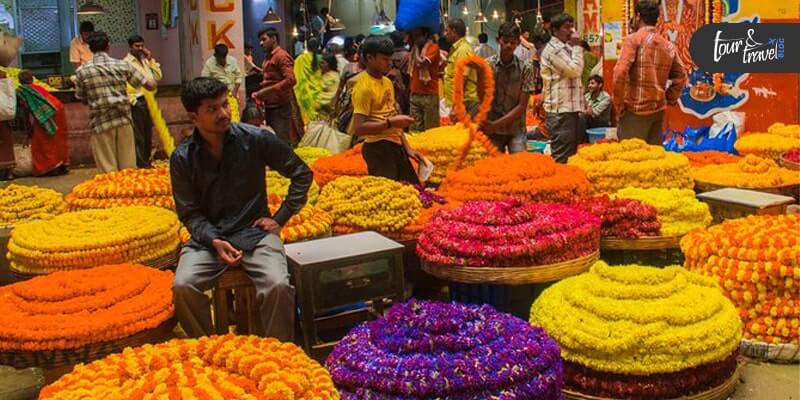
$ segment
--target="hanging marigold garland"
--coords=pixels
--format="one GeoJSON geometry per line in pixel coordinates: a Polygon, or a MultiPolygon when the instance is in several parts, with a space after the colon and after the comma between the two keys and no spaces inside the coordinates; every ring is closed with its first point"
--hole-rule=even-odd
{"type": "Polygon", "coordinates": [[[459,150],[459,154],[451,166],[450,171],[459,169],[469,152],[474,140],[480,141],[490,157],[498,155],[500,153],[480,129],[481,124],[486,121],[492,104],[495,87],[494,76],[492,69],[484,59],[476,54],[460,59],[456,64],[454,76],[453,110],[457,118],[464,126],[468,127],[470,133],[468,139],[459,150]],[[479,110],[474,119],[467,113],[464,97],[466,67],[476,68],[479,76],[478,83],[483,86],[479,91],[484,94],[481,99],[479,110]]]}
{"type": "MultiPolygon", "coordinates": [[[[143,88],[142,92],[144,96],[146,105],[155,129],[167,155],[170,156],[175,148],[174,140],[167,126],[167,124],[161,112],[157,101],[155,97],[155,91],[149,91],[143,88]]],[[[129,86],[129,91],[133,89],[129,86]]]]}
{"type": "Polygon", "coordinates": [[[231,122],[237,123],[240,122],[240,112],[238,99],[229,91],[227,95],[229,103],[230,111],[231,122]]]}
{"type": "MultiPolygon", "coordinates": [[[[713,5],[710,11],[707,7],[706,13],[707,19],[709,14],[711,14],[711,23],[721,23],[722,21],[723,9],[721,0],[713,0],[713,5]]],[[[720,93],[722,89],[724,74],[719,72],[713,74],[713,86],[716,93],[720,93]]],[[[706,4],[709,5],[709,0],[707,0],[706,4]]]]}

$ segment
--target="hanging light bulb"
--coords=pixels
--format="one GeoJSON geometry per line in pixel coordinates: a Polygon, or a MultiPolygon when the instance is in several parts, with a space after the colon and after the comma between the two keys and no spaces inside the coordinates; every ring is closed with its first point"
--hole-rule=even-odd
{"type": "Polygon", "coordinates": [[[294,26],[292,30],[292,36],[294,37],[298,37],[299,34],[296,26],[294,26]]]}
{"type": "Polygon", "coordinates": [[[449,17],[449,16],[447,12],[446,11],[443,15],[444,19],[448,19],[449,17]]]}
{"type": "Polygon", "coordinates": [[[479,11],[476,17],[474,22],[477,23],[486,23],[488,22],[486,18],[482,12],[480,11],[479,11]]]}
{"type": "Polygon", "coordinates": [[[492,19],[494,20],[498,20],[499,18],[499,14],[497,10],[494,10],[492,15],[492,19]]]}
{"type": "Polygon", "coordinates": [[[469,11],[465,1],[465,4],[462,12],[462,14],[466,16],[467,15],[469,15],[469,11]]]}

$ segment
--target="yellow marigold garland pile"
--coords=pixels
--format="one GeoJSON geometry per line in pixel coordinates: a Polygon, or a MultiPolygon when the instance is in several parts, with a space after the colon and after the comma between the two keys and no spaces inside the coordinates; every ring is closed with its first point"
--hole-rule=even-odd
{"type": "Polygon", "coordinates": [[[330,156],[332,155],[328,149],[324,148],[316,147],[305,146],[301,147],[297,147],[294,151],[309,167],[314,164],[314,163],[318,158],[330,156]]]}
{"type": "Polygon", "coordinates": [[[221,399],[252,400],[290,399],[305,400],[339,400],[339,395],[328,372],[319,363],[309,358],[296,344],[282,343],[272,338],[227,335],[206,337],[198,339],[176,339],[165,343],[125,349],[122,353],[112,355],[87,365],[79,365],[71,372],[42,390],[39,399],[44,400],[63,400],[84,398],[109,400],[150,399],[214,400],[221,399]]]}
{"type": "MultiPolygon", "coordinates": [[[[13,82],[15,89],[20,85],[18,76],[22,69],[14,67],[8,67],[0,66],[0,71],[6,72],[7,77],[13,82]]],[[[34,83],[44,88],[49,92],[54,92],[58,90],[47,83],[38,79],[39,78],[34,77],[34,83]]]]}
{"type": "Polygon", "coordinates": [[[84,269],[101,265],[125,263],[148,263],[169,255],[177,249],[179,242],[178,232],[180,225],[174,212],[156,207],[135,206],[106,209],[96,209],[65,213],[47,221],[37,221],[19,226],[12,231],[8,246],[8,257],[12,269],[25,274],[43,274],[63,270],[84,269]]]}
{"type": "Polygon", "coordinates": [[[680,236],[695,228],[708,226],[713,220],[708,205],[696,199],[694,191],[687,189],[671,189],[651,188],[647,189],[633,188],[626,188],[616,192],[615,197],[638,200],[653,206],[657,209],[658,218],[661,224],[661,236],[680,236]]]}
{"type": "MultiPolygon", "coordinates": [[[[330,233],[332,228],[333,219],[329,214],[318,207],[306,205],[283,226],[279,235],[284,243],[289,243],[317,238],[330,233]]],[[[281,197],[270,193],[269,198],[269,208],[272,215],[276,213],[280,206],[282,201],[281,197]]]]}
{"type": "MultiPolygon", "coordinates": [[[[427,182],[435,184],[441,183],[459,156],[463,145],[469,140],[470,132],[462,124],[439,127],[417,134],[407,136],[410,146],[425,156],[434,166],[434,170],[427,182]]],[[[466,157],[463,162],[462,167],[468,167],[489,155],[484,146],[477,142],[473,142],[466,157]]]]}
{"type": "Polygon", "coordinates": [[[333,217],[334,231],[338,233],[344,233],[367,230],[373,230],[383,233],[391,234],[400,232],[406,225],[416,220],[422,207],[418,192],[413,186],[404,184],[388,179],[380,177],[366,176],[368,177],[341,177],[334,180],[323,188],[316,206],[327,212],[333,217]]]}
{"type": "Polygon", "coordinates": [[[549,335],[558,342],[564,360],[566,386],[583,392],[605,397],[672,398],[704,389],[731,375],[736,366],[735,357],[742,334],[742,324],[733,305],[724,296],[712,280],[675,266],[663,269],[634,265],[611,268],[601,260],[586,273],[560,281],[543,292],[531,308],[531,323],[542,326],[549,335]],[[682,370],[703,375],[705,367],[714,371],[706,382],[681,383],[682,370]],[[634,388],[625,395],[613,392],[619,389],[616,385],[634,388]],[[673,381],[665,384],[652,377],[661,377],[673,381]],[[597,380],[614,383],[597,387],[597,380]],[[652,384],[637,386],[652,379],[652,384]],[[601,393],[586,390],[608,391],[613,393],[601,393]],[[595,380],[584,380],[591,375],[595,380]]]}
{"type": "Polygon", "coordinates": [[[681,240],[681,248],[686,257],[685,266],[694,271],[717,279],[725,294],[736,306],[745,325],[745,338],[759,342],[800,344],[800,234],[800,215],[781,215],[777,216],[755,216],[727,221],[704,230],[692,231],[681,240]]]}
{"type": "Polygon", "coordinates": [[[800,147],[800,138],[782,136],[777,134],[765,133],[754,133],[738,138],[734,146],[737,151],[742,155],[753,155],[778,161],[782,154],[793,148],[800,147]]]}
{"type": "Polygon", "coordinates": [[[589,194],[590,188],[585,173],[576,167],[557,164],[550,157],[532,153],[518,153],[511,155],[503,155],[487,158],[477,162],[472,166],[456,171],[451,171],[437,193],[449,200],[461,202],[484,200],[500,200],[510,197],[525,200],[544,202],[569,202],[589,194]]]}
{"type": "Polygon", "coordinates": [[[779,167],[777,163],[771,159],[765,159],[751,154],[746,156],[736,163],[716,165],[710,165],[692,170],[693,177],[699,182],[708,183],[721,186],[758,189],[763,188],[770,188],[800,184],[800,172],[779,167]]]}
{"type": "Polygon", "coordinates": [[[11,184],[4,188],[0,188],[0,228],[13,226],[20,223],[42,219],[49,219],[56,215],[60,214],[66,210],[67,206],[60,193],[50,189],[41,188],[37,186],[26,186],[11,184]]]}
{"type": "Polygon", "coordinates": [[[126,264],[55,273],[0,288],[0,347],[0,351],[34,351],[78,348],[89,344],[120,339],[158,326],[173,315],[172,290],[173,273],[137,265],[126,264]]]}
{"type": "Polygon", "coordinates": [[[800,124],[786,124],[777,122],[779,123],[775,123],[768,128],[768,133],[770,134],[782,136],[784,137],[800,139],[800,124]]]}
{"type": "Polygon", "coordinates": [[[665,188],[682,188],[689,189],[693,188],[693,181],[690,175],[689,163],[686,157],[680,154],[666,151],[660,146],[652,146],[639,139],[630,139],[617,143],[607,143],[597,144],[579,149],[577,154],[569,159],[568,164],[582,168],[586,173],[596,193],[611,193],[629,186],[633,187],[648,188],[654,187],[665,188]]]}
{"type": "Polygon", "coordinates": [[[71,193],[65,196],[65,200],[74,210],[136,205],[149,206],[156,206],[171,209],[175,208],[169,172],[168,168],[152,168],[150,169],[128,169],[97,175],[91,179],[81,183],[74,187],[71,193]]]}
{"type": "MultiPolygon", "coordinates": [[[[291,180],[282,176],[277,171],[269,170],[266,173],[266,177],[267,193],[270,195],[274,194],[282,198],[287,196],[291,180]]],[[[307,194],[307,204],[313,205],[317,202],[320,192],[320,186],[313,180],[307,194]]]]}

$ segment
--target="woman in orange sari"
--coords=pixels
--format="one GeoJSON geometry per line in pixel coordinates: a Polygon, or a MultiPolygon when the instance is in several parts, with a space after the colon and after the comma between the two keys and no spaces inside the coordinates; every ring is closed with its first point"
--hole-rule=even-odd
{"type": "Polygon", "coordinates": [[[26,121],[31,137],[31,153],[34,176],[47,176],[60,175],[67,172],[69,163],[68,130],[65,108],[61,102],[44,88],[33,83],[33,74],[29,71],[20,71],[19,78],[21,86],[18,90],[18,100],[27,117],[26,121]]]}

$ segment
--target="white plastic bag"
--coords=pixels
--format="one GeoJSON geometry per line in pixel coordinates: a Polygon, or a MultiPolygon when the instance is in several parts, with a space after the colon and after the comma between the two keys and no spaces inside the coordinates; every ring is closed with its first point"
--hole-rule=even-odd
{"type": "Polygon", "coordinates": [[[745,113],[742,112],[726,111],[724,112],[718,113],[713,116],[713,122],[709,132],[709,138],[715,138],[721,133],[726,132],[726,126],[732,123],[738,134],[742,134],[744,131],[745,117],[745,113]]]}
{"type": "Polygon", "coordinates": [[[14,119],[16,114],[16,93],[12,80],[7,78],[5,79],[0,79],[0,121],[9,121],[14,119]]]}
{"type": "Polygon", "coordinates": [[[325,148],[333,154],[338,154],[345,151],[349,148],[351,141],[351,136],[341,132],[331,127],[325,121],[310,121],[306,129],[305,134],[300,142],[299,146],[318,147],[325,148]]]}
{"type": "Polygon", "coordinates": [[[422,156],[422,160],[419,164],[419,168],[418,177],[421,182],[426,182],[430,177],[434,169],[433,163],[426,158],[422,156]]]}

